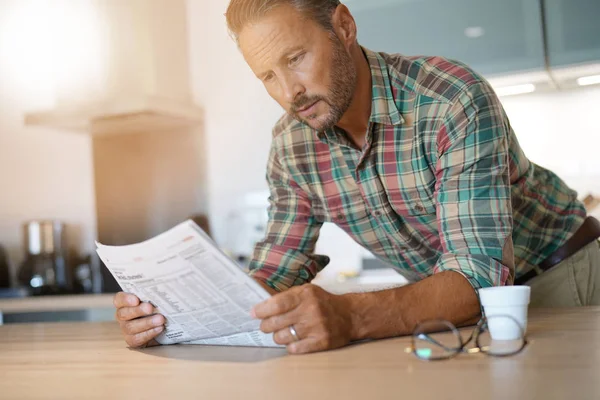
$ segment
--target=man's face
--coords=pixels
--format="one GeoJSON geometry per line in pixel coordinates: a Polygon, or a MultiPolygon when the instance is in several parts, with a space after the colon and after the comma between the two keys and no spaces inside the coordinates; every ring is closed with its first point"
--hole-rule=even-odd
{"type": "Polygon", "coordinates": [[[352,58],[336,35],[327,31],[316,22],[305,17],[291,6],[280,6],[269,13],[255,24],[247,25],[239,35],[240,48],[248,64],[258,78],[262,81],[270,96],[278,102],[293,117],[319,131],[331,128],[337,123],[350,106],[356,85],[357,73],[352,58]]]}

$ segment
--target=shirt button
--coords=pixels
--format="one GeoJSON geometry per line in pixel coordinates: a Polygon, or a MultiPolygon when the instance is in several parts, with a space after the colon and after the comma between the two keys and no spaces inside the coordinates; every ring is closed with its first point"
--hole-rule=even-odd
{"type": "Polygon", "coordinates": [[[424,211],[424,207],[420,204],[418,204],[415,206],[415,210],[419,212],[423,212],[424,211]]]}
{"type": "Polygon", "coordinates": [[[337,219],[341,221],[344,220],[344,215],[341,213],[340,212],[337,216],[337,219]]]}
{"type": "Polygon", "coordinates": [[[376,211],[375,210],[374,215],[378,217],[381,216],[381,212],[380,211],[376,211]]]}

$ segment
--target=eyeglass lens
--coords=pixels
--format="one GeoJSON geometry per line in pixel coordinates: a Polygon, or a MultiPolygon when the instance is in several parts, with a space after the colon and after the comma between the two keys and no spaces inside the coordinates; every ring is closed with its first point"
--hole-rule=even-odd
{"type": "Polygon", "coordinates": [[[450,358],[458,352],[462,347],[460,335],[454,326],[450,323],[446,321],[428,321],[419,325],[415,331],[413,337],[413,346],[415,355],[420,358],[426,360],[438,360],[450,358]]]}

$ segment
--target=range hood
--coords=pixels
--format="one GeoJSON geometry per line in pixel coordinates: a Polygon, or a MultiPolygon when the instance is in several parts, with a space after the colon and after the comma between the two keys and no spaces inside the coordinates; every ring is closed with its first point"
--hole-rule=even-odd
{"type": "MultiPolygon", "coordinates": [[[[55,106],[48,110],[36,110],[25,114],[25,125],[58,128],[96,135],[136,133],[152,131],[168,131],[193,126],[202,122],[203,113],[201,108],[193,104],[190,89],[186,9],[184,0],[130,0],[126,2],[111,0],[87,0],[74,7],[66,1],[64,13],[56,13],[55,18],[88,18],[84,30],[93,38],[84,42],[70,38],[78,32],[65,30],[56,46],[65,45],[59,53],[64,54],[65,61],[59,60],[59,68],[63,68],[62,79],[57,82],[55,90],[55,106]],[[77,80],[78,75],[86,66],[93,71],[84,78],[77,80]],[[69,69],[76,73],[69,77],[69,69]]],[[[62,22],[69,27],[67,21],[54,21],[59,32],[62,22]]],[[[73,24],[78,30],[82,25],[73,24]]]]}
{"type": "Polygon", "coordinates": [[[201,123],[203,119],[202,109],[188,102],[178,102],[158,97],[146,96],[127,100],[119,99],[94,104],[57,108],[52,110],[29,113],[25,115],[25,124],[29,126],[41,126],[92,134],[93,135],[118,134],[136,133],[154,131],[166,131],[187,128],[201,123]]]}

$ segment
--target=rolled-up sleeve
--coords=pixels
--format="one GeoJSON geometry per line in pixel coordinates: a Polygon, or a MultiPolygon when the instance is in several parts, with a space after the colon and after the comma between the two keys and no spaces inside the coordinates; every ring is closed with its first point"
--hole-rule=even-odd
{"type": "Polygon", "coordinates": [[[461,273],[475,289],[511,284],[514,279],[514,259],[512,237],[512,215],[509,166],[509,123],[497,97],[488,84],[482,83],[472,86],[455,99],[437,135],[438,157],[436,168],[436,190],[438,226],[443,252],[435,267],[435,273],[449,270],[461,273]]]}
{"type": "Polygon", "coordinates": [[[250,266],[250,275],[257,279],[261,280],[274,289],[281,291],[294,286],[310,282],[329,262],[329,257],[313,254],[322,224],[316,221],[311,211],[311,204],[309,196],[295,181],[282,163],[274,140],[270,153],[267,169],[267,180],[270,190],[267,231],[264,240],[256,244],[250,266]]]}

